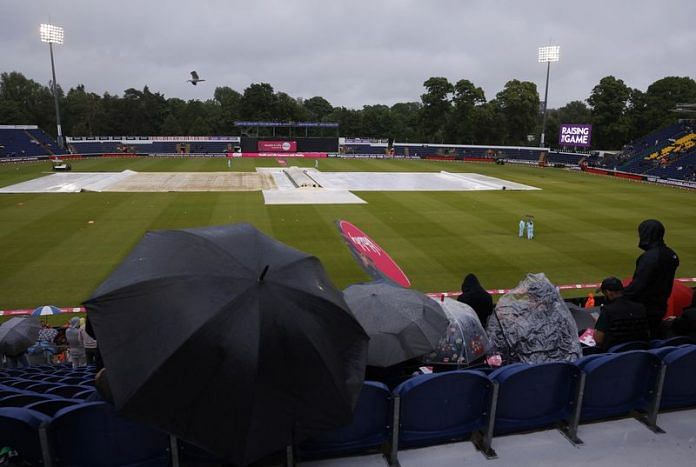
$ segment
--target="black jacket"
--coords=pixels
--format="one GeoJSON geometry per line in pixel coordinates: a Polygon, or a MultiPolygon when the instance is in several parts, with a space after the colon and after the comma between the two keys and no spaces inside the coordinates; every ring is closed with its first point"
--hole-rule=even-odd
{"type": "Polygon", "coordinates": [[[676,270],[679,265],[679,259],[675,252],[665,245],[663,238],[665,230],[663,225],[658,220],[645,220],[639,226],[639,247],[646,251],[636,260],[636,266],[632,281],[624,291],[624,296],[630,300],[644,304],[649,316],[663,316],[667,308],[667,301],[671,292],[676,270]]]}
{"type": "Polygon", "coordinates": [[[648,341],[650,337],[650,332],[647,317],[646,309],[642,304],[628,300],[624,297],[619,297],[614,300],[604,305],[601,310],[602,318],[605,322],[604,329],[605,336],[602,345],[602,349],[605,350],[615,345],[631,341],[648,341]]]}
{"type": "Polygon", "coordinates": [[[483,327],[485,328],[489,317],[493,310],[493,303],[491,295],[483,288],[474,274],[468,274],[465,278],[462,284],[462,294],[458,296],[457,300],[472,307],[476,313],[483,327]]]}

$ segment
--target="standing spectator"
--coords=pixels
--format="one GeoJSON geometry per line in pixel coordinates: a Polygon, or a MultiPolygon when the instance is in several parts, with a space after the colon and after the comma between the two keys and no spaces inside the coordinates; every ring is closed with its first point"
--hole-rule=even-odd
{"type": "Polygon", "coordinates": [[[607,301],[602,307],[595,328],[594,337],[598,348],[604,351],[615,345],[631,341],[648,341],[650,337],[646,311],[644,305],[629,300],[623,296],[624,288],[619,278],[609,277],[602,281],[600,288],[607,301]]]}
{"type": "Polygon", "coordinates": [[[485,328],[488,320],[493,310],[493,303],[491,295],[482,287],[478,279],[474,274],[470,273],[465,278],[461,286],[462,294],[458,296],[457,301],[464,303],[470,306],[476,313],[482,326],[485,328]]]}
{"type": "Polygon", "coordinates": [[[97,341],[87,332],[86,325],[86,320],[81,320],[80,330],[81,336],[83,340],[85,350],[86,362],[88,364],[96,364],[97,348],[97,341]]]}
{"type": "Polygon", "coordinates": [[[80,327],[80,318],[75,317],[70,320],[69,328],[66,331],[66,339],[68,344],[71,362],[73,368],[86,365],[86,359],[84,343],[80,327]]]}
{"type": "Polygon", "coordinates": [[[628,299],[642,304],[646,307],[648,321],[652,338],[659,338],[659,330],[662,319],[667,309],[667,302],[671,293],[676,270],[679,265],[678,255],[664,243],[665,228],[662,223],[653,219],[642,221],[638,228],[639,238],[639,248],[645,251],[637,260],[635,269],[631,283],[624,289],[624,296],[628,299]]]}
{"type": "Polygon", "coordinates": [[[49,344],[53,344],[54,340],[58,334],[58,331],[45,322],[41,324],[41,328],[39,331],[39,341],[43,341],[49,344]]]}

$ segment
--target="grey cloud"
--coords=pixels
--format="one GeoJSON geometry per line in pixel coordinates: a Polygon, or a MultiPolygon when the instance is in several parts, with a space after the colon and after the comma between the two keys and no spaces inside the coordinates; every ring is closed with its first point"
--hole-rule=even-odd
{"type": "Polygon", "coordinates": [[[552,65],[549,104],[554,108],[573,100],[584,100],[602,77],[613,74],[631,86],[645,89],[652,81],[669,75],[696,77],[696,63],[690,58],[696,48],[696,33],[692,25],[696,4],[690,0],[667,0],[640,4],[629,0],[569,2],[553,1],[374,0],[370,1],[260,0],[253,2],[156,0],[145,2],[126,0],[119,2],[68,0],[59,3],[47,0],[22,1],[2,0],[0,7],[0,71],[19,71],[43,83],[49,80],[48,52],[38,39],[38,25],[49,19],[66,28],[65,45],[56,48],[58,80],[65,89],[81,83],[94,92],[121,93],[125,88],[147,86],[170,97],[210,99],[215,86],[226,85],[241,91],[253,82],[270,82],[276,89],[297,97],[323,96],[333,104],[354,107],[370,104],[419,100],[423,83],[429,76],[445,76],[452,81],[465,78],[484,88],[487,99],[493,99],[509,78],[534,81],[542,94],[546,68],[535,60],[537,47],[552,42],[561,46],[561,62],[552,65]],[[184,82],[193,68],[209,81],[195,88],[184,82]]]}

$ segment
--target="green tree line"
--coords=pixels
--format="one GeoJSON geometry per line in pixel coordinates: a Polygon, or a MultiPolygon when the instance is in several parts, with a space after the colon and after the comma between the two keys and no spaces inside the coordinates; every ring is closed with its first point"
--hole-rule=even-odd
{"type": "MultiPolygon", "coordinates": [[[[270,83],[253,83],[241,93],[227,86],[215,88],[212,98],[204,101],[169,98],[146,87],[141,90],[130,88],[119,95],[93,93],[80,84],[66,92],[58,86],[63,132],[70,136],[196,135],[238,135],[241,131],[233,125],[234,120],[269,121],[318,121],[339,123],[341,135],[349,137],[393,138],[401,142],[419,142],[465,144],[536,145],[541,131],[541,108],[538,89],[534,83],[512,79],[489,101],[481,88],[465,78],[453,83],[443,77],[432,77],[423,82],[424,92],[418,101],[397,103],[393,105],[366,105],[359,109],[336,107],[320,95],[303,100],[275,90],[270,83]]],[[[586,101],[574,101],[548,112],[547,143],[555,146],[560,123],[593,123],[593,147],[604,149],[617,149],[630,140],[672,123],[679,117],[670,110],[678,103],[696,101],[696,81],[688,77],[666,77],[654,82],[644,91],[628,87],[621,79],[607,75],[595,86],[586,101]]],[[[27,78],[20,72],[5,72],[0,75],[0,124],[35,124],[55,136],[55,117],[51,87],[27,78]]]]}

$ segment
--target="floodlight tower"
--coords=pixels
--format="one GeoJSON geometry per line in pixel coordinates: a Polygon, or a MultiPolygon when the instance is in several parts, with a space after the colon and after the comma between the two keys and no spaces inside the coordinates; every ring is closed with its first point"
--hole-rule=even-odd
{"type": "Polygon", "coordinates": [[[545,92],[543,112],[543,119],[541,136],[540,141],[540,146],[544,148],[547,116],[547,107],[548,89],[550,69],[550,62],[558,62],[560,57],[560,46],[546,46],[538,48],[538,63],[547,63],[547,71],[545,88],[545,92]]]}
{"type": "Polygon", "coordinates": [[[57,132],[57,143],[61,149],[64,147],[60,117],[59,104],[57,92],[57,87],[53,51],[53,43],[62,45],[64,38],[64,31],[62,27],[46,24],[41,24],[40,29],[40,37],[42,42],[50,44],[49,45],[52,73],[52,89],[54,100],[56,114],[57,132]]]}

